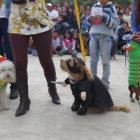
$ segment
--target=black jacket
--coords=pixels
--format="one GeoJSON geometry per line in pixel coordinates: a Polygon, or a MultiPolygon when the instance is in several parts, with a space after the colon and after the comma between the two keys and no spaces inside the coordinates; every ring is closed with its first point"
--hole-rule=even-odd
{"type": "Polygon", "coordinates": [[[85,76],[83,80],[82,80],[77,83],[72,83],[75,81],[71,81],[70,78],[67,78],[65,81],[66,84],[70,84],[71,90],[72,90],[72,94],[75,96],[79,96],[80,98],[80,94],[83,90],[84,91],[87,93],[86,101],[85,101],[87,106],[90,107],[94,107],[100,109],[105,109],[109,108],[113,106],[113,102],[111,97],[108,91],[102,83],[100,79],[96,76],[94,76],[94,80],[91,81],[85,76]]]}

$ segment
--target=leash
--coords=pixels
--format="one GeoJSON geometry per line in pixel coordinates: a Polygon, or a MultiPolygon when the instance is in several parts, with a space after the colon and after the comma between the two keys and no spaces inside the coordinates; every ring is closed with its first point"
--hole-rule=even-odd
{"type": "Polygon", "coordinates": [[[125,50],[125,68],[126,66],[126,48],[125,50]]]}

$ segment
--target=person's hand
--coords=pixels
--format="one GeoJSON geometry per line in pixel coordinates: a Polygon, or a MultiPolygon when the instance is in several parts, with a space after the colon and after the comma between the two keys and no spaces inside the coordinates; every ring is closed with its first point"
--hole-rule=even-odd
{"type": "Polygon", "coordinates": [[[131,40],[133,40],[135,36],[135,35],[134,33],[131,37],[131,40]]]}
{"type": "Polygon", "coordinates": [[[136,37],[140,35],[140,32],[136,32],[138,33],[132,35],[131,37],[131,41],[132,40],[136,37]]]}
{"type": "Polygon", "coordinates": [[[69,53],[72,53],[72,50],[68,50],[69,53]]]}
{"type": "Polygon", "coordinates": [[[86,20],[84,23],[83,21],[83,24],[87,24],[86,20]]]}
{"type": "Polygon", "coordinates": [[[128,28],[125,28],[125,32],[128,32],[128,28]]]}
{"type": "Polygon", "coordinates": [[[131,37],[131,40],[135,42],[140,44],[140,32],[139,32],[135,34],[134,33],[131,37]]]}
{"type": "Polygon", "coordinates": [[[140,32],[137,32],[136,35],[140,35],[140,32]]]}
{"type": "Polygon", "coordinates": [[[130,32],[130,28],[129,27],[125,29],[125,32],[130,32]]]}
{"type": "Polygon", "coordinates": [[[101,22],[103,17],[99,15],[96,15],[95,18],[96,21],[101,22]]]}
{"type": "Polygon", "coordinates": [[[63,87],[66,87],[67,85],[64,81],[63,87]]]}
{"type": "Polygon", "coordinates": [[[93,18],[95,17],[91,16],[89,18],[91,22],[95,19],[93,18]]]}
{"type": "Polygon", "coordinates": [[[140,44],[140,36],[135,37],[132,41],[134,41],[136,43],[140,44]]]}

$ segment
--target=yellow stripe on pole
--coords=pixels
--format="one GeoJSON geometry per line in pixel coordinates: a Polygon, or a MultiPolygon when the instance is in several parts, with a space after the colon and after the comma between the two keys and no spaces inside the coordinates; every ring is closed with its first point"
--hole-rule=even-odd
{"type": "Polygon", "coordinates": [[[79,30],[80,37],[80,41],[81,51],[83,56],[84,62],[86,62],[85,53],[83,39],[81,33],[80,23],[80,19],[78,7],[77,0],[74,0],[75,11],[76,15],[77,22],[79,30]]]}

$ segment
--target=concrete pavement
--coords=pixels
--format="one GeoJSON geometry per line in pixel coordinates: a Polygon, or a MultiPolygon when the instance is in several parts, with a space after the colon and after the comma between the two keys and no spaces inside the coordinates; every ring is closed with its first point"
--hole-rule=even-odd
{"type": "MultiPolygon", "coordinates": [[[[48,94],[47,89],[46,82],[44,77],[43,72],[38,60],[38,57],[30,56],[29,57],[28,71],[29,79],[29,94],[32,102],[30,111],[25,115],[21,117],[15,117],[14,115],[20,99],[14,100],[8,100],[9,88],[7,91],[7,98],[9,103],[10,110],[0,112],[0,140],[140,140],[140,106],[136,103],[130,103],[129,99],[129,95],[127,79],[128,73],[128,62],[125,67],[125,61],[124,56],[117,56],[116,60],[111,60],[111,67],[110,88],[109,90],[115,104],[122,105],[122,104],[126,105],[131,109],[131,113],[117,112],[95,113],[84,116],[79,116],[75,113],[72,112],[70,108],[72,104],[73,100],[73,96],[71,95],[71,91],[69,85],[65,88],[59,85],[57,85],[58,92],[60,96],[61,100],[61,105],[56,105],[52,104],[51,100],[48,94]]],[[[63,81],[68,75],[61,70],[59,66],[61,58],[67,58],[70,56],[65,56],[61,57],[55,55],[53,58],[56,68],[58,81],[63,81]]],[[[98,75],[101,79],[102,71],[101,61],[99,61],[98,70],[98,75]]],[[[89,68],[89,57],[86,57],[87,61],[87,65],[89,68]]],[[[78,56],[82,56],[79,53],[78,56]]]]}

